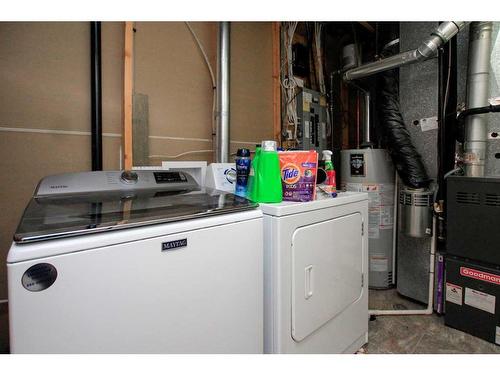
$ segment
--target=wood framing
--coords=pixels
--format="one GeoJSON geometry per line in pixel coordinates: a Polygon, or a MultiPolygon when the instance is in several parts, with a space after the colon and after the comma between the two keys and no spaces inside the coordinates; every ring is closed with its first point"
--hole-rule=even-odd
{"type": "Polygon", "coordinates": [[[273,133],[275,141],[280,145],[281,143],[281,96],[280,73],[280,52],[281,48],[280,27],[280,22],[272,22],[272,67],[273,89],[273,133]]]}
{"type": "Polygon", "coordinates": [[[133,26],[133,22],[125,22],[124,65],[124,84],[123,123],[123,167],[126,171],[132,169],[133,163],[133,143],[132,134],[133,130],[132,123],[133,119],[132,115],[133,101],[133,32],[134,34],[133,26]]]}

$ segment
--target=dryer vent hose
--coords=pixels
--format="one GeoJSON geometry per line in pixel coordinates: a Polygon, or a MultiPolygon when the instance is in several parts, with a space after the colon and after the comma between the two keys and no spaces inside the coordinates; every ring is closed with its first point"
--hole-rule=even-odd
{"type": "Polygon", "coordinates": [[[411,188],[427,188],[431,181],[429,178],[422,160],[421,156],[413,145],[409,131],[406,129],[402,115],[400,111],[399,92],[399,76],[398,69],[392,69],[379,74],[380,97],[378,115],[379,113],[379,124],[382,135],[385,140],[394,165],[400,177],[405,185],[411,188]]]}

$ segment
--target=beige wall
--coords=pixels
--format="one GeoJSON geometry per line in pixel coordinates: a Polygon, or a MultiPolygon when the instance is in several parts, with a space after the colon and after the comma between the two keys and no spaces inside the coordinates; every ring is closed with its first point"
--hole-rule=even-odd
{"type": "MultiPolygon", "coordinates": [[[[72,131],[88,132],[90,127],[90,102],[89,23],[52,23],[0,23],[0,129],[0,167],[4,175],[0,195],[0,299],[7,298],[5,260],[16,225],[38,181],[44,176],[57,173],[90,170],[90,140],[88,135],[43,134],[30,131],[5,131],[6,128],[72,131]]],[[[211,149],[211,123],[212,91],[210,77],[202,57],[190,33],[183,23],[141,23],[136,23],[135,46],[135,91],[149,96],[149,116],[150,136],[200,138],[208,141],[189,141],[149,138],[150,153],[172,155],[191,150],[211,149]]],[[[239,142],[249,142],[249,146],[264,138],[272,138],[272,90],[271,23],[236,23],[232,25],[231,92],[231,140],[239,142]]],[[[103,133],[120,134],[122,121],[123,23],[102,23],[103,102],[103,133]]],[[[192,23],[193,27],[204,45],[215,71],[217,26],[213,23],[192,23]]],[[[119,169],[120,138],[105,136],[103,141],[104,169],[119,169]]],[[[0,305],[0,353],[7,345],[7,320],[6,305],[0,305]]],[[[211,161],[211,154],[197,154],[182,159],[211,161]]],[[[230,148],[234,151],[243,144],[233,142],[230,148]]]]}

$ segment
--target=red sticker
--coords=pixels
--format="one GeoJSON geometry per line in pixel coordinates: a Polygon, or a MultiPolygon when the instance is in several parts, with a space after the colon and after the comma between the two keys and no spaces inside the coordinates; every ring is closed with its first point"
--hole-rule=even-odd
{"type": "Polygon", "coordinates": [[[500,276],[494,274],[488,273],[465,267],[460,267],[460,274],[467,277],[487,282],[495,284],[500,285],[500,276]]]}

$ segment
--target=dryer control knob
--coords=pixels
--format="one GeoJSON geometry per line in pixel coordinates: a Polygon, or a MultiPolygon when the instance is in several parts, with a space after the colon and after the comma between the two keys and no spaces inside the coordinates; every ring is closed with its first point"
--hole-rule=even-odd
{"type": "Polygon", "coordinates": [[[137,183],[138,180],[138,176],[136,172],[130,171],[123,171],[120,177],[121,181],[128,184],[133,184],[137,183]]]}

